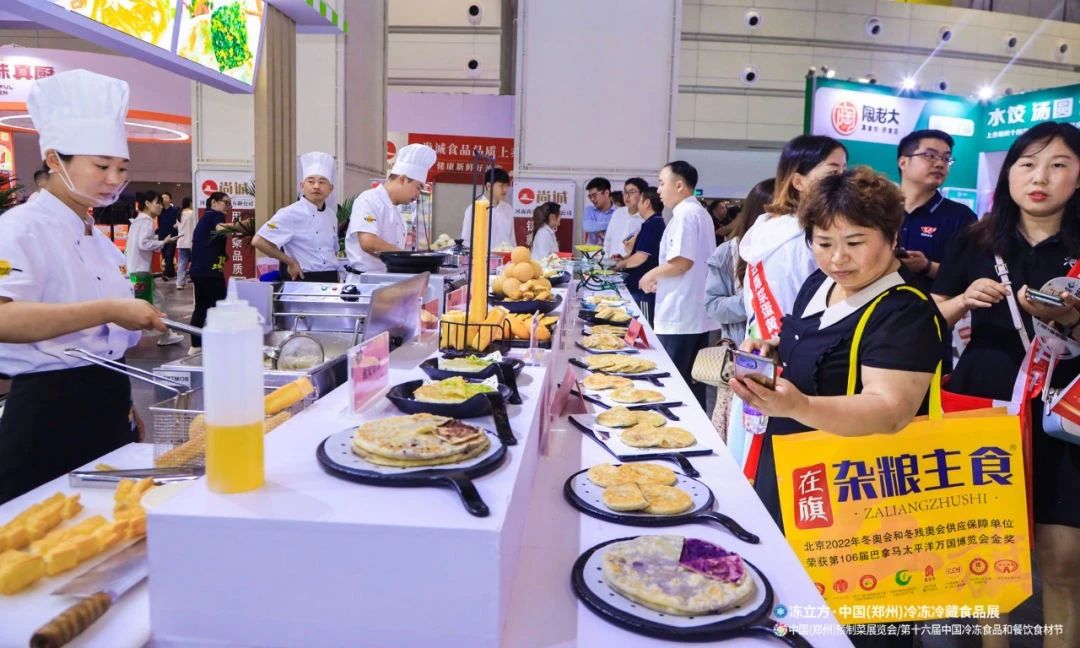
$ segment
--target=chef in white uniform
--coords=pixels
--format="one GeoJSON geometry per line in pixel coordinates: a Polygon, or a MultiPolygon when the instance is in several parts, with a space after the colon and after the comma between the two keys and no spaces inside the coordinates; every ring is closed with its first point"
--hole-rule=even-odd
{"type": "Polygon", "coordinates": [[[406,224],[396,206],[411,203],[417,199],[431,166],[435,164],[437,155],[431,147],[419,144],[411,144],[399,150],[387,180],[377,187],[361,193],[354,202],[346,237],[347,270],[352,276],[365,272],[386,272],[386,266],[377,256],[380,252],[399,251],[404,247],[406,238],[406,224]]]}
{"type": "Polygon", "coordinates": [[[297,281],[328,282],[335,283],[339,282],[337,257],[338,237],[337,208],[332,181],[336,171],[336,162],[330,154],[322,152],[310,152],[300,156],[298,161],[301,199],[277,211],[272,218],[259,229],[252,243],[258,251],[281,262],[287,270],[288,276],[282,278],[297,281]]]}
{"type": "Polygon", "coordinates": [[[34,201],[13,208],[0,217],[0,373],[13,378],[0,426],[0,504],[137,439],[129,420],[131,398],[129,378],[65,354],[66,349],[79,348],[116,361],[122,360],[128,348],[138,343],[141,329],[165,330],[161,312],[145,301],[135,299],[126,272],[124,255],[94,227],[88,211],[114,203],[127,183],[129,159],[125,123],[129,92],[126,82],[76,69],[34,82],[26,103],[39,137],[40,152],[50,173],[47,185],[34,201]]]}

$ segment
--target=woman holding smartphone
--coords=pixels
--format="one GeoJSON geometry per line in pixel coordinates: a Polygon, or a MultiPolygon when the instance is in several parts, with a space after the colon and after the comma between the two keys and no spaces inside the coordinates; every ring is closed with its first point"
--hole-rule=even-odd
{"type": "Polygon", "coordinates": [[[843,436],[898,432],[923,408],[933,373],[941,360],[940,336],[945,326],[929,296],[908,290],[906,273],[892,252],[904,213],[901,192],[888,180],[865,166],[821,179],[805,197],[800,209],[800,219],[819,270],[810,275],[795,298],[792,314],[784,317],[779,342],[746,339],[742,349],[775,358],[783,372],[772,390],[750,377],[732,379],[730,384],[735,394],[769,417],[754,487],[778,525],[782,525],[772,446],[773,436],[819,429],[843,436]],[[869,320],[857,351],[859,362],[855,395],[846,395],[853,334],[863,312],[882,294],[869,320]]]}

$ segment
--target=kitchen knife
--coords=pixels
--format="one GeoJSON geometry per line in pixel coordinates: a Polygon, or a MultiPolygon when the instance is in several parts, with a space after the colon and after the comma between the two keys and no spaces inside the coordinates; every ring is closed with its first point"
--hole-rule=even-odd
{"type": "Polygon", "coordinates": [[[146,539],[142,539],[56,590],[53,595],[78,597],[82,599],[36,631],[30,641],[31,648],[55,648],[65,645],[84,631],[105,613],[119,597],[147,578],[148,574],[147,549],[146,539]]]}

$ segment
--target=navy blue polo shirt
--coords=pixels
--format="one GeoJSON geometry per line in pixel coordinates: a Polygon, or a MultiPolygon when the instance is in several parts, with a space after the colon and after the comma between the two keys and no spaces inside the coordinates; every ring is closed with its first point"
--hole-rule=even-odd
{"type": "Polygon", "coordinates": [[[648,254],[648,259],[640,265],[627,270],[626,285],[631,294],[640,294],[639,281],[647,272],[659,265],[658,261],[660,245],[666,226],[661,213],[655,213],[643,222],[634,244],[631,254],[639,251],[648,254]]]}
{"type": "Polygon", "coordinates": [[[906,215],[900,230],[898,245],[909,251],[920,251],[931,261],[939,263],[944,260],[947,247],[956,235],[977,221],[976,213],[962,204],[944,197],[939,191],[935,191],[930,200],[906,215]]]}

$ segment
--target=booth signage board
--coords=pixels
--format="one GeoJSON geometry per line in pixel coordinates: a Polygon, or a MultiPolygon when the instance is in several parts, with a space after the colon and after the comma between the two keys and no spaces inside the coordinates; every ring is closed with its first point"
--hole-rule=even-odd
{"type": "Polygon", "coordinates": [[[1017,137],[1036,124],[1043,121],[1058,121],[1080,126],[1080,85],[1072,85],[1020,94],[1007,96],[988,102],[983,109],[982,129],[984,142],[981,151],[1006,151],[1017,137]]]}
{"type": "MultiPolygon", "coordinates": [[[[205,201],[215,192],[221,191],[229,195],[232,202],[232,209],[227,215],[229,222],[255,218],[254,174],[250,171],[198,169],[194,175],[194,197],[200,219],[208,206],[205,201]]],[[[226,258],[222,260],[222,269],[226,278],[257,278],[256,263],[257,254],[249,239],[229,235],[226,250],[226,258]]]]}
{"type": "Polygon", "coordinates": [[[980,122],[981,110],[978,103],[959,97],[934,93],[906,92],[884,86],[825,79],[809,79],[807,86],[807,132],[832,137],[844,143],[848,150],[848,166],[868,165],[898,182],[897,146],[903,137],[913,130],[935,128],[948,132],[956,141],[953,154],[957,161],[950,171],[947,182],[950,187],[974,190],[977,185],[978,154],[982,149],[980,122]]]}
{"type": "Polygon", "coordinates": [[[515,232],[518,244],[525,245],[532,232],[534,209],[547,201],[559,203],[561,223],[556,234],[560,250],[567,252],[572,251],[575,210],[576,181],[570,180],[559,180],[524,178],[519,177],[514,179],[510,192],[510,196],[515,218],[515,232]]]}
{"type": "Polygon", "coordinates": [[[252,92],[261,47],[264,2],[257,0],[237,0],[213,3],[191,3],[180,0],[160,0],[135,3],[113,2],[109,0],[12,0],[5,4],[5,10],[27,19],[131,57],[146,61],[175,73],[229,92],[252,92]]]}
{"type": "Polygon", "coordinates": [[[474,151],[479,151],[482,155],[495,157],[495,166],[508,171],[514,169],[514,138],[482,137],[478,136],[410,133],[406,136],[409,144],[417,143],[426,145],[434,149],[437,155],[436,163],[430,170],[428,180],[432,182],[442,182],[466,184],[473,182],[473,159],[474,151]]]}

